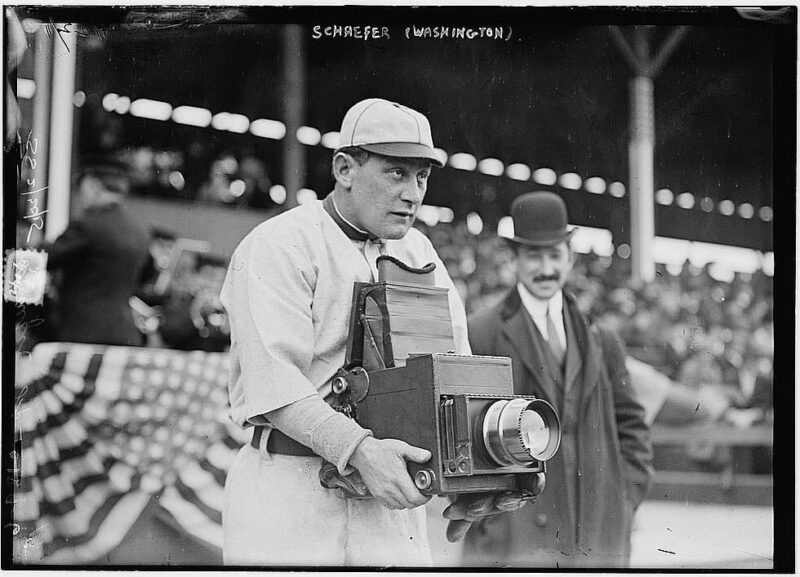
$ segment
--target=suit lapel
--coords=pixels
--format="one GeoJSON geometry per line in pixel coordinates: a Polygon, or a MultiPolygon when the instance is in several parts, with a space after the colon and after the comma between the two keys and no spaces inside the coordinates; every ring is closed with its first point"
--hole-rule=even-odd
{"type": "Polygon", "coordinates": [[[581,375],[580,389],[577,393],[581,400],[579,406],[582,407],[598,384],[600,374],[602,351],[593,336],[584,316],[580,312],[571,296],[564,293],[564,301],[565,319],[569,316],[568,337],[572,333],[573,341],[572,346],[568,345],[567,364],[567,375],[572,386],[579,385],[575,380],[581,375]],[[575,349],[573,356],[577,355],[579,357],[570,368],[570,348],[575,349]]]}
{"type": "Polygon", "coordinates": [[[576,335],[576,331],[573,324],[572,316],[565,300],[565,303],[563,308],[564,322],[567,339],[567,345],[564,377],[565,391],[570,391],[583,366],[582,353],[585,347],[582,347],[576,335]]]}
{"type": "Polygon", "coordinates": [[[546,351],[542,350],[534,336],[533,331],[535,327],[526,310],[522,305],[517,292],[515,288],[507,299],[504,314],[505,322],[501,331],[503,336],[516,352],[516,357],[526,369],[535,385],[548,400],[555,403],[559,397],[555,383],[549,374],[546,364],[546,351]]]}

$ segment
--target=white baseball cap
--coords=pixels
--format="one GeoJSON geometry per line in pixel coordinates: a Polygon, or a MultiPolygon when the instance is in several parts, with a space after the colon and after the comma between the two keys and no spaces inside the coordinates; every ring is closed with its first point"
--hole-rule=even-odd
{"type": "Polygon", "coordinates": [[[377,154],[388,156],[406,158],[425,158],[440,168],[444,165],[434,149],[429,122],[424,115],[408,107],[379,98],[371,98],[359,102],[350,108],[343,119],[339,137],[339,148],[356,146],[377,154]]]}

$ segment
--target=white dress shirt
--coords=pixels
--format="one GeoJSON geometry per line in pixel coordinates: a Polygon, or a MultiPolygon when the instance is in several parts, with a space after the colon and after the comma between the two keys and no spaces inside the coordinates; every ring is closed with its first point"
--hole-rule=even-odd
{"type": "Polygon", "coordinates": [[[517,289],[523,305],[537,327],[546,342],[550,336],[548,332],[547,321],[548,311],[556,331],[558,340],[565,352],[567,348],[567,342],[563,316],[563,293],[559,290],[550,300],[542,300],[534,297],[521,283],[517,283],[517,289]]]}

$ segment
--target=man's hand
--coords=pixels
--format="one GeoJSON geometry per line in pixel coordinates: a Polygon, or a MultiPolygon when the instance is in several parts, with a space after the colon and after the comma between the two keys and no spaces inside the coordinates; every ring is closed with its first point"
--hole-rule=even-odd
{"type": "Polygon", "coordinates": [[[407,470],[406,459],[421,464],[431,459],[431,453],[424,449],[414,447],[400,440],[390,439],[379,440],[372,437],[367,437],[358,445],[348,462],[358,470],[370,493],[390,509],[410,509],[425,504],[430,498],[418,490],[407,470]]]}
{"type": "Polygon", "coordinates": [[[545,475],[539,472],[533,476],[528,490],[520,491],[512,491],[458,495],[453,502],[443,512],[443,517],[449,520],[446,532],[447,539],[451,542],[461,541],[473,523],[485,517],[505,512],[518,510],[528,502],[533,502],[545,487],[545,475]]]}

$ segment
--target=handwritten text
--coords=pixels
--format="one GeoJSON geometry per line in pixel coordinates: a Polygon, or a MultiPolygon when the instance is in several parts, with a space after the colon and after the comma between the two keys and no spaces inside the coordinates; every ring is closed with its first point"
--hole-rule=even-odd
{"type": "Polygon", "coordinates": [[[101,40],[105,39],[105,32],[101,29],[93,26],[87,27],[70,23],[56,23],[51,19],[45,25],[45,30],[48,36],[52,36],[57,35],[68,52],[70,47],[64,39],[64,34],[75,34],[80,37],[86,37],[92,34],[96,35],[101,40]]]}
{"type": "Polygon", "coordinates": [[[21,165],[21,170],[31,173],[25,179],[25,183],[30,190],[26,192],[20,193],[24,196],[32,196],[26,200],[26,213],[24,217],[29,224],[29,228],[26,240],[26,243],[30,243],[31,234],[36,230],[41,231],[44,226],[44,219],[42,215],[49,211],[39,209],[39,198],[35,196],[47,190],[47,186],[37,189],[35,173],[37,166],[38,138],[31,138],[32,132],[31,130],[25,139],[18,132],[17,136],[20,147],[21,165]]]}
{"type": "Polygon", "coordinates": [[[509,26],[506,33],[504,26],[490,27],[466,27],[444,26],[415,26],[405,27],[405,35],[407,39],[418,38],[449,39],[492,39],[509,41],[512,35],[512,30],[509,26]]]}
{"type": "Polygon", "coordinates": [[[349,25],[337,25],[325,26],[315,25],[312,29],[312,39],[329,38],[350,38],[366,40],[377,39],[389,39],[390,36],[388,27],[383,27],[364,25],[366,26],[357,25],[353,26],[349,25]]]}

